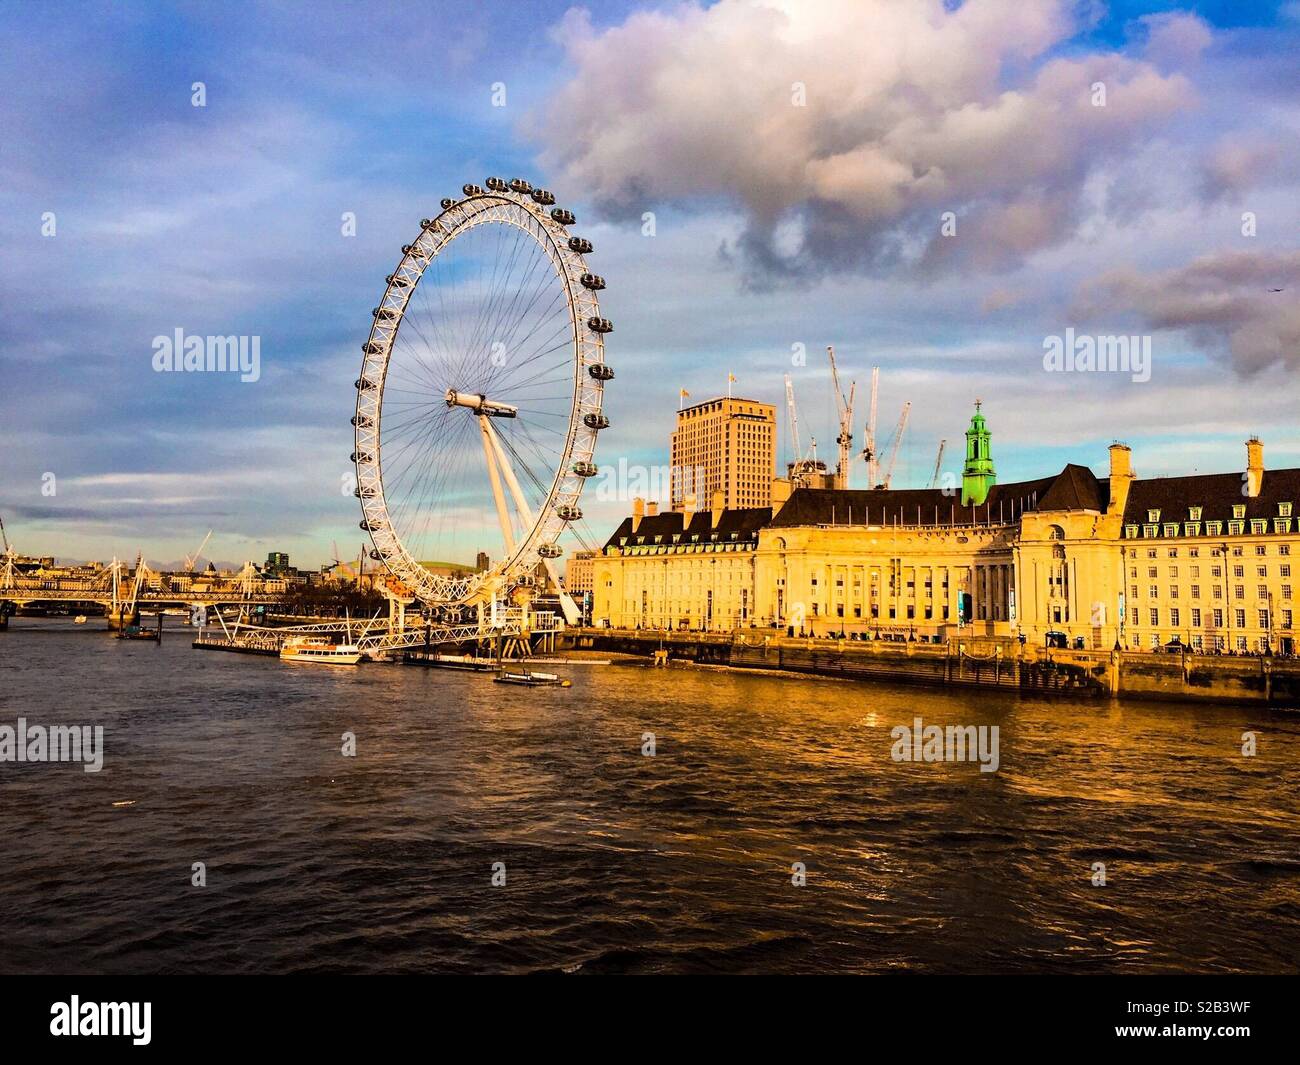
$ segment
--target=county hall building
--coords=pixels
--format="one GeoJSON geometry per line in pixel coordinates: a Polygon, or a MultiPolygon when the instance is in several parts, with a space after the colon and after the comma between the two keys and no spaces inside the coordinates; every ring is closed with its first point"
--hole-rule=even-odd
{"type": "MultiPolygon", "coordinates": [[[[797,487],[773,478],[769,505],[727,508],[724,491],[714,490],[707,510],[679,502],[668,512],[638,500],[591,564],[592,623],[627,629],[669,628],[714,631],[761,628],[806,635],[943,642],[965,636],[1004,637],[1068,647],[1154,649],[1179,644],[1197,652],[1296,653],[1291,558],[1300,537],[1293,511],[1300,494],[1300,469],[1266,471],[1261,441],[1247,442],[1245,470],[1215,475],[1138,480],[1127,445],[1110,445],[1108,475],[1100,479],[1087,467],[1070,463],[1053,476],[1010,484],[997,483],[989,428],[978,405],[968,428],[962,481],[951,488],[846,490],[797,487]]],[[[771,450],[755,448],[765,476],[771,477],[771,450]]]]}

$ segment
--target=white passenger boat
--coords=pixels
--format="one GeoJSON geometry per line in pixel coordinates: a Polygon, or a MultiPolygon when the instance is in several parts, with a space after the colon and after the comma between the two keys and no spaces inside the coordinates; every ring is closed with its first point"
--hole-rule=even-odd
{"type": "Polygon", "coordinates": [[[82,625],[86,624],[88,619],[86,615],[79,615],[74,618],[74,624],[78,625],[82,625]]]}
{"type": "Polygon", "coordinates": [[[350,644],[335,644],[322,637],[314,636],[297,636],[287,638],[281,646],[279,657],[284,661],[317,663],[331,665],[356,665],[363,655],[357,646],[350,644]]]}

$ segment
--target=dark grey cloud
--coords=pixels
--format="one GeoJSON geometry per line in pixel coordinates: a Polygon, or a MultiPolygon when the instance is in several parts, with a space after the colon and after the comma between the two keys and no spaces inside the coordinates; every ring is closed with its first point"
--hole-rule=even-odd
{"type": "MultiPolygon", "coordinates": [[[[1152,331],[1185,331],[1205,349],[1225,356],[1237,371],[1251,375],[1278,364],[1291,369],[1300,368],[1300,251],[1222,251],[1198,258],[1184,267],[1152,272],[1126,267],[1113,270],[1084,285],[1075,311],[1087,321],[1117,323],[1135,318],[1141,329],[1152,331]]],[[[1103,328],[1099,331],[1109,333],[1124,330],[1103,328]]]]}

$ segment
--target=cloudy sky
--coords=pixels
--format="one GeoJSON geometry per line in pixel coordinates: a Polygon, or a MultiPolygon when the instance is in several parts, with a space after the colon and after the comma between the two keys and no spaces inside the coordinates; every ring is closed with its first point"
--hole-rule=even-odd
{"type": "MultiPolygon", "coordinates": [[[[1058,0],[724,0],[711,4],[598,4],[587,9],[518,1],[463,4],[30,4],[9,6],[0,39],[0,471],[0,515],[20,550],[80,558],[133,554],[176,560],[214,528],[208,556],[233,562],[283,549],[304,566],[357,550],[359,509],[346,487],[360,346],[399,249],[463,182],[520,175],[553,189],[597,248],[590,261],[609,281],[601,309],[617,324],[607,354],[616,369],[599,463],[664,464],[679,388],[701,400],[726,388],[783,406],[783,374],[793,375],[804,435],[834,438],[825,345],[865,390],[872,365],[881,366],[881,426],[913,403],[895,484],[928,483],[940,437],[954,470],[973,399],[982,397],[1002,481],[1045,475],[1070,460],[1103,469],[1109,441],[1128,441],[1140,476],[1241,469],[1246,435],[1261,434],[1269,466],[1300,465],[1296,377],[1300,364],[1300,4],[1215,0],[1180,4],[1058,0]],[[182,329],[189,335],[259,335],[261,379],[154,372],[152,339],[182,329]],[[1150,336],[1151,375],[1046,372],[1044,339],[1066,332],[1150,336]]],[[[602,538],[627,505],[591,499],[589,535],[602,538]]]]}

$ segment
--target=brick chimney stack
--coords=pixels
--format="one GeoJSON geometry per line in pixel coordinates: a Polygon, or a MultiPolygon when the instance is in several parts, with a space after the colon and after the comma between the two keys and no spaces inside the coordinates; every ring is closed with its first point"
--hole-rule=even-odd
{"type": "Polygon", "coordinates": [[[1261,490],[1264,471],[1263,444],[1259,437],[1253,436],[1246,441],[1247,455],[1247,464],[1245,482],[1247,495],[1251,498],[1256,498],[1261,490]]]}
{"type": "Polygon", "coordinates": [[[632,524],[632,532],[636,533],[645,514],[645,500],[641,497],[635,497],[633,501],[632,524]]]}
{"type": "Polygon", "coordinates": [[[1107,510],[1108,514],[1123,514],[1130,488],[1135,476],[1132,468],[1131,449],[1118,441],[1109,446],[1110,467],[1109,474],[1109,502],[1107,510]]]}

